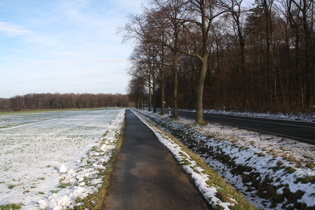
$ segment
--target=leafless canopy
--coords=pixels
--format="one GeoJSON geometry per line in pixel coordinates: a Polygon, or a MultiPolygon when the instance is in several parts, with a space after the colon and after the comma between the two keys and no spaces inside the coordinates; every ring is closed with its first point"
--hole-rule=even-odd
{"type": "Polygon", "coordinates": [[[137,52],[142,51],[132,69],[132,77],[142,77],[146,81],[142,84],[145,86],[143,94],[139,96],[144,104],[162,107],[169,106],[173,108],[173,116],[177,117],[177,108],[196,108],[196,122],[203,123],[203,108],[209,108],[266,111],[279,111],[302,110],[309,111],[315,103],[315,59],[315,54],[314,1],[306,0],[257,0],[250,4],[246,1],[240,0],[152,0],[149,8],[145,8],[142,14],[131,16],[129,21],[123,29],[124,40],[135,40],[137,52]],[[133,72],[150,72],[141,75],[133,72]]]}

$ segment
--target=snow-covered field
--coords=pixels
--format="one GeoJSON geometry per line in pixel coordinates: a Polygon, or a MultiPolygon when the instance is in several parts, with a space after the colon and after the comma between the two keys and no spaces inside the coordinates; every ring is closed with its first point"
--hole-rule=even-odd
{"type": "Polygon", "coordinates": [[[12,114],[0,115],[0,205],[15,203],[23,204],[21,209],[60,209],[64,207],[74,207],[76,198],[84,198],[90,193],[96,192],[101,182],[101,177],[96,174],[105,169],[106,163],[109,159],[115,146],[117,132],[121,129],[124,119],[124,109],[114,109],[112,110],[86,110],[70,111],[44,112],[29,114],[12,114]]]}
{"type": "Polygon", "coordinates": [[[259,209],[284,209],[291,208],[296,209],[315,208],[315,146],[271,135],[266,135],[233,127],[210,123],[205,126],[194,124],[194,121],[183,118],[176,119],[172,119],[167,115],[152,114],[152,112],[142,111],[140,112],[149,119],[156,125],[173,135],[180,140],[193,151],[197,153],[214,169],[231,184],[246,196],[246,198],[256,205],[259,209]]]}

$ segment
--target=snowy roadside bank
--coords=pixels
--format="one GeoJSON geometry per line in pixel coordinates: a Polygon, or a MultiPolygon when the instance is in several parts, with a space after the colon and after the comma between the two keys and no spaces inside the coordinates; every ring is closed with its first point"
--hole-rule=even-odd
{"type": "Polygon", "coordinates": [[[172,153],[178,162],[182,164],[185,161],[191,163],[188,165],[184,165],[183,167],[186,172],[186,173],[190,174],[196,185],[200,191],[204,196],[209,203],[214,207],[219,206],[223,208],[224,209],[229,209],[228,206],[232,206],[233,204],[234,203],[222,202],[216,195],[218,190],[214,187],[210,187],[207,183],[208,177],[207,175],[203,173],[203,169],[198,166],[195,161],[192,161],[191,157],[181,149],[181,147],[173,141],[167,136],[163,133],[152,126],[145,121],[143,117],[135,112],[134,112],[140,120],[150,128],[155,134],[158,138],[161,143],[172,153]]]}
{"type": "Polygon", "coordinates": [[[81,205],[80,201],[90,195],[97,192],[103,181],[103,172],[107,169],[109,161],[117,144],[117,139],[124,122],[124,109],[116,110],[103,110],[63,111],[52,113],[41,113],[33,115],[29,114],[27,115],[1,116],[0,122],[4,125],[0,129],[1,158],[0,165],[3,170],[0,177],[0,205],[12,204],[13,203],[21,205],[22,209],[70,209],[81,205]]]}
{"type": "Polygon", "coordinates": [[[180,140],[189,148],[201,157],[214,169],[231,184],[242,193],[259,208],[264,209],[284,209],[288,208],[301,209],[315,209],[315,171],[314,167],[315,153],[315,147],[307,144],[301,143],[291,140],[269,135],[264,135],[253,132],[216,124],[210,124],[203,126],[194,124],[194,121],[181,118],[176,120],[169,118],[167,114],[163,116],[145,111],[140,112],[157,125],[180,140]]]}
{"type": "MultiPolygon", "coordinates": [[[[243,112],[227,110],[216,110],[210,109],[208,110],[204,110],[204,113],[213,114],[226,115],[230,115],[248,117],[262,118],[271,119],[276,119],[283,120],[298,121],[311,122],[315,122],[315,112],[306,114],[307,113],[298,113],[294,114],[290,113],[259,113],[247,112],[243,112]]],[[[183,111],[188,111],[195,112],[195,110],[185,110],[183,111]]]]}
{"type": "Polygon", "coordinates": [[[225,209],[225,210],[229,209],[229,206],[234,206],[237,202],[231,197],[229,197],[229,202],[223,202],[218,196],[218,186],[214,185],[210,186],[209,181],[209,174],[206,174],[204,169],[200,167],[196,161],[187,153],[183,149],[179,144],[174,141],[171,137],[151,124],[145,116],[133,111],[136,116],[153,131],[158,138],[161,143],[173,154],[175,158],[182,166],[185,172],[190,175],[195,184],[204,197],[209,203],[212,207],[216,208],[225,209]]]}

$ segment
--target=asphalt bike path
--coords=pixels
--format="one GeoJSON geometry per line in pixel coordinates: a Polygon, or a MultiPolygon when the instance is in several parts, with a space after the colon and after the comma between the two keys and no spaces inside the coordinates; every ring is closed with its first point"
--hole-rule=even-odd
{"type": "Polygon", "coordinates": [[[147,210],[161,209],[165,210],[198,209],[212,209],[199,191],[191,182],[187,174],[184,173],[181,167],[171,154],[158,139],[152,131],[134,114],[130,110],[126,110],[126,123],[124,133],[124,139],[111,176],[110,185],[104,202],[103,209],[128,210],[147,210]]]}

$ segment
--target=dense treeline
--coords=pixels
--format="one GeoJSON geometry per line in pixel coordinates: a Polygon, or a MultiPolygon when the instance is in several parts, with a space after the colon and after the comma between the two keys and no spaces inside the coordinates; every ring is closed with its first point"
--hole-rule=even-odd
{"type": "Polygon", "coordinates": [[[53,94],[48,93],[46,94],[29,94],[22,96],[17,96],[7,99],[0,99],[0,109],[5,110],[13,110],[17,111],[27,109],[61,109],[84,108],[89,108],[112,107],[129,107],[129,101],[127,95],[115,94],[116,95],[110,94],[61,94],[57,93],[53,94]]]}
{"type": "Polygon", "coordinates": [[[134,39],[137,44],[131,57],[132,65],[130,72],[132,78],[129,84],[129,94],[134,102],[139,106],[146,104],[162,107],[164,113],[164,105],[174,107],[173,117],[177,117],[177,108],[193,108],[197,109],[196,122],[203,122],[202,110],[206,108],[231,109],[261,111],[308,111],[315,102],[315,52],[314,19],[315,5],[313,0],[258,0],[254,1],[232,0],[152,0],[151,8],[146,8],[142,14],[131,16],[129,21],[122,30],[125,40],[134,39]]]}

